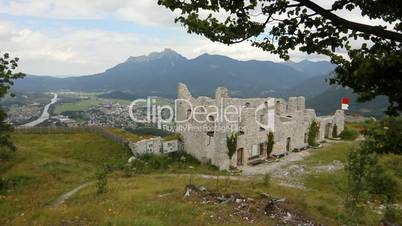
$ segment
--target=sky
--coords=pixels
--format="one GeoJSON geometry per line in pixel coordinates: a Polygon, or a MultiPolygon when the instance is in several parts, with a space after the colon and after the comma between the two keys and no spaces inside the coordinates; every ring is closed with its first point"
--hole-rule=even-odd
{"type": "MultiPolygon", "coordinates": [[[[20,58],[19,70],[27,74],[44,75],[50,75],[60,77],[92,74],[101,72],[122,62],[131,56],[145,55],[155,51],[161,51],[165,48],[171,48],[187,58],[194,58],[204,53],[225,55],[240,60],[259,60],[282,61],[276,56],[251,46],[246,42],[229,46],[218,43],[214,43],[203,37],[195,34],[188,34],[184,28],[174,23],[175,13],[157,4],[157,0],[11,0],[0,0],[0,51],[9,53],[20,58]]],[[[291,54],[291,61],[299,61],[304,59],[315,60],[327,59],[317,55],[308,55],[293,50],[291,54]]],[[[356,13],[347,13],[350,18],[361,21],[356,13]]],[[[324,5],[328,5],[329,0],[316,0],[324,5]]]]}

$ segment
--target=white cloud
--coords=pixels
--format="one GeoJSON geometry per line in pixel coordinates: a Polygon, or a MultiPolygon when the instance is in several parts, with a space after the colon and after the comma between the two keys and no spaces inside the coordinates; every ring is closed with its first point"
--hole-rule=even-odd
{"type": "Polygon", "coordinates": [[[133,49],[138,40],[135,35],[114,33],[96,30],[72,30],[56,37],[50,37],[42,32],[33,31],[28,28],[19,28],[10,23],[4,23],[0,22],[0,37],[10,37],[0,43],[0,50],[9,52],[13,55],[21,58],[20,69],[25,72],[35,74],[53,74],[57,75],[76,74],[82,74],[99,72],[109,67],[122,61],[122,56],[128,56],[133,49]]]}
{"type": "MultiPolygon", "coordinates": [[[[32,16],[44,18],[71,19],[98,19],[110,16],[123,20],[131,21],[138,24],[168,26],[174,25],[174,19],[178,12],[173,13],[169,10],[162,6],[158,6],[157,0],[136,0],[134,1],[120,0],[36,0],[0,0],[0,13],[4,13],[21,16],[32,16]]],[[[373,21],[366,17],[361,17],[361,10],[356,9],[351,12],[346,10],[341,11],[337,14],[342,17],[345,17],[353,21],[366,24],[385,25],[378,20],[373,21]]],[[[317,4],[325,8],[330,8],[335,0],[314,0],[317,4]]],[[[221,19],[225,13],[221,12],[216,15],[221,19]]]]}
{"type": "Polygon", "coordinates": [[[32,16],[44,18],[65,19],[99,19],[111,16],[121,20],[135,22],[136,24],[170,26],[174,25],[174,19],[176,14],[165,8],[157,5],[157,0],[137,0],[133,1],[119,0],[38,0],[23,1],[11,0],[0,0],[0,13],[3,13],[20,16],[32,16]]]}
{"type": "MultiPolygon", "coordinates": [[[[156,0],[138,0],[132,1],[120,0],[0,0],[0,13],[18,16],[32,16],[40,18],[55,19],[114,19],[127,21],[155,28],[155,34],[161,26],[176,31],[176,37],[165,37],[163,33],[159,35],[149,35],[126,32],[115,32],[97,29],[86,29],[69,27],[60,22],[61,26],[55,31],[39,30],[30,25],[19,25],[15,22],[0,22],[0,50],[9,52],[21,58],[20,69],[26,73],[35,74],[64,75],[77,75],[97,73],[122,62],[130,56],[146,54],[152,51],[159,51],[167,47],[174,49],[185,56],[191,58],[195,57],[203,53],[218,54],[224,55],[241,60],[252,60],[250,59],[280,61],[279,57],[250,46],[248,42],[229,46],[218,43],[214,43],[200,36],[187,34],[184,29],[175,27],[173,20],[176,14],[163,7],[157,5],[156,0]]],[[[315,60],[326,59],[325,57],[317,55],[308,55],[295,51],[291,51],[291,60],[298,61],[306,58],[315,60]]],[[[343,12],[340,15],[359,22],[371,23],[367,18],[359,21],[359,11],[343,12]]],[[[327,8],[332,1],[322,0],[316,1],[327,8]]]]}
{"type": "MultiPolygon", "coordinates": [[[[246,42],[239,44],[229,46],[218,43],[214,43],[206,39],[196,35],[188,35],[180,41],[173,39],[156,38],[145,36],[141,34],[110,32],[99,30],[61,29],[63,33],[55,37],[38,31],[34,31],[26,27],[17,27],[14,23],[0,22],[0,50],[9,52],[13,55],[21,58],[20,67],[19,69],[25,73],[43,75],[54,75],[58,76],[91,74],[101,72],[124,61],[130,56],[135,56],[147,54],[153,51],[160,51],[165,48],[171,48],[183,55],[189,58],[193,58],[205,53],[225,55],[240,60],[251,60],[253,59],[262,60],[281,61],[278,57],[251,46],[246,42]]],[[[306,54],[294,53],[292,60],[300,60],[305,58],[306,54]]]]}

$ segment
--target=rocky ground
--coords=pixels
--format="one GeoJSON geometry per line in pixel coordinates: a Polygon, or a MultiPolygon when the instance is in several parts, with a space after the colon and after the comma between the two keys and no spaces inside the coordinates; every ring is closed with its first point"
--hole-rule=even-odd
{"type": "MultiPolygon", "coordinates": [[[[254,166],[242,166],[241,171],[243,176],[251,176],[264,175],[268,174],[279,182],[279,184],[290,187],[305,189],[302,180],[303,177],[310,174],[316,174],[322,172],[331,172],[343,169],[343,163],[335,159],[332,163],[323,165],[313,166],[308,165],[302,161],[304,159],[312,154],[316,149],[308,149],[303,151],[297,152],[293,152],[281,158],[276,159],[269,162],[254,166]]],[[[327,146],[332,143],[327,143],[322,146],[327,146]]]]}
{"type": "Polygon", "coordinates": [[[193,185],[186,185],[184,197],[189,200],[191,200],[194,204],[205,205],[228,205],[232,207],[232,210],[230,216],[235,216],[239,217],[246,222],[252,224],[257,218],[264,217],[268,217],[276,221],[278,226],[308,226],[323,225],[317,223],[305,216],[288,209],[285,207],[286,199],[281,199],[275,198],[266,193],[262,193],[260,198],[251,198],[243,196],[239,193],[229,193],[227,194],[208,191],[206,187],[193,185]]]}

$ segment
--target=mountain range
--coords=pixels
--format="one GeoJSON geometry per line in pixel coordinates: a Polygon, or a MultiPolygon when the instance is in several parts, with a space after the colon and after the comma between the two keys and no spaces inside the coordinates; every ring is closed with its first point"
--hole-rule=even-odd
{"type": "MultiPolygon", "coordinates": [[[[355,96],[350,90],[338,87],[331,87],[324,81],[336,66],[326,61],[315,62],[306,60],[299,62],[291,62],[279,63],[268,61],[240,61],[225,56],[204,54],[190,60],[170,49],[166,49],[161,52],[154,52],[144,56],[130,57],[124,62],[109,69],[102,73],[75,77],[59,78],[48,76],[42,76],[28,75],[24,80],[19,80],[15,83],[14,90],[26,92],[66,90],[79,91],[108,91],[112,97],[120,96],[127,98],[134,97],[159,96],[172,98],[176,97],[176,87],[179,82],[186,83],[194,96],[213,96],[216,87],[221,86],[228,88],[232,97],[257,97],[264,96],[283,97],[299,95],[306,96],[308,105],[320,107],[324,109],[333,111],[339,108],[340,97],[350,97],[355,100],[355,96]]],[[[362,108],[370,110],[370,103],[366,103],[362,108]]],[[[386,105],[386,101],[380,101],[385,106],[386,105]]]]}

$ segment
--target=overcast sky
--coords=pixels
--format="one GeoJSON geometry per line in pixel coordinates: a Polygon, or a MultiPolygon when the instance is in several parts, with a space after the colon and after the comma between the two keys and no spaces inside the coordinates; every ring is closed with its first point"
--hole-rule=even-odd
{"type": "MultiPolygon", "coordinates": [[[[91,74],[101,72],[115,65],[124,61],[130,56],[135,56],[147,54],[153,51],[160,51],[166,48],[171,48],[188,58],[193,58],[203,53],[220,54],[242,60],[250,59],[280,61],[278,57],[252,47],[247,43],[230,46],[214,43],[200,36],[187,34],[184,28],[174,22],[174,14],[163,7],[157,5],[155,0],[10,0],[0,0],[0,51],[10,53],[21,58],[20,65],[20,70],[30,74],[59,76],[91,74]]],[[[290,60],[297,61],[304,59],[318,60],[324,58],[319,56],[310,56],[297,52],[293,52],[290,60]]],[[[317,0],[327,6],[329,1],[325,0],[317,0]]],[[[347,14],[352,18],[357,15],[347,14]]]]}

